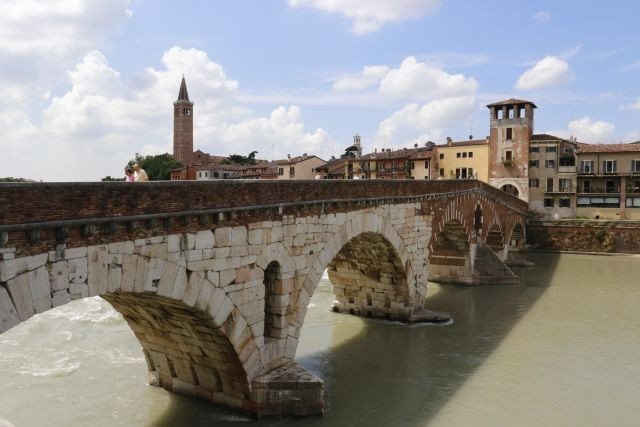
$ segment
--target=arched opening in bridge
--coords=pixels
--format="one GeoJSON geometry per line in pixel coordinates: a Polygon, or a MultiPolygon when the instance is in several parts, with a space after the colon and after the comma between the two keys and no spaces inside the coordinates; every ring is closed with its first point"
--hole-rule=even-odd
{"type": "Polygon", "coordinates": [[[518,197],[519,195],[519,193],[518,188],[511,184],[505,184],[505,185],[501,187],[501,190],[513,196],[518,197]]]}
{"type": "Polygon", "coordinates": [[[517,223],[513,229],[509,243],[511,248],[520,248],[524,246],[526,238],[524,230],[521,224],[517,223]]]}
{"type": "Polygon", "coordinates": [[[469,237],[462,223],[457,220],[451,220],[444,225],[441,231],[434,235],[429,256],[430,271],[429,272],[429,279],[438,282],[459,281],[461,277],[467,276],[470,265],[470,246],[469,237]]]}
{"type": "Polygon", "coordinates": [[[236,353],[232,344],[219,328],[213,322],[210,314],[181,303],[173,299],[147,293],[134,293],[117,291],[100,295],[107,301],[124,317],[142,346],[149,372],[150,384],[180,393],[203,398],[215,402],[224,403],[225,399],[235,399],[246,400],[251,398],[251,390],[245,370],[238,357],[228,357],[236,353]]]}
{"type": "Polygon", "coordinates": [[[283,282],[280,264],[276,261],[272,261],[267,267],[264,274],[265,298],[265,314],[264,335],[266,339],[273,339],[286,338],[287,334],[287,320],[288,296],[283,296],[283,282]]]}
{"type": "Polygon", "coordinates": [[[502,250],[504,246],[504,237],[501,229],[498,224],[493,224],[488,230],[486,242],[489,247],[495,252],[502,250]]]}
{"type": "Polygon", "coordinates": [[[478,201],[474,213],[474,229],[478,235],[481,232],[483,219],[482,208],[482,207],[478,201]]]}
{"type": "Polygon", "coordinates": [[[406,317],[405,307],[409,300],[406,270],[392,244],[381,234],[370,232],[365,232],[355,237],[345,244],[327,267],[329,279],[332,284],[335,298],[333,309],[335,311],[373,317],[400,319],[406,317]]]}

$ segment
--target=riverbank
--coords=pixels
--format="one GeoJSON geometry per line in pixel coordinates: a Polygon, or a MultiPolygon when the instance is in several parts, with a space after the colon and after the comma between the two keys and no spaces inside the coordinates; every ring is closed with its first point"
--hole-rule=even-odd
{"type": "Polygon", "coordinates": [[[625,254],[640,254],[640,221],[614,221],[571,219],[561,220],[539,220],[529,221],[527,225],[527,242],[532,250],[569,253],[579,253],[608,254],[616,253],[625,254]]]}

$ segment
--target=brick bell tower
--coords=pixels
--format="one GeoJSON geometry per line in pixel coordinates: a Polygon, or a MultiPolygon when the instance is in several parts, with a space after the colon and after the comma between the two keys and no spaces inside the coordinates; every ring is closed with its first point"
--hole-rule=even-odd
{"type": "Polygon", "coordinates": [[[173,154],[174,158],[185,166],[192,163],[193,151],[193,107],[194,103],[189,100],[188,93],[184,76],[183,75],[180,87],[178,98],[174,103],[174,119],[173,142],[173,154]]]}

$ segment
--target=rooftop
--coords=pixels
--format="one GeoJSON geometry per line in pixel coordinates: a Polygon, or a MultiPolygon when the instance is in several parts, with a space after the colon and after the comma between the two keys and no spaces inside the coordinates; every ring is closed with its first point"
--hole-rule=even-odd
{"type": "Polygon", "coordinates": [[[577,153],[615,153],[636,152],[640,152],[640,144],[582,144],[577,148],[577,153]]]}
{"type": "Polygon", "coordinates": [[[509,99],[497,102],[490,104],[487,105],[487,107],[500,106],[510,105],[517,104],[529,104],[533,105],[534,108],[538,108],[537,107],[533,102],[525,100],[515,98],[511,98],[509,99]]]}

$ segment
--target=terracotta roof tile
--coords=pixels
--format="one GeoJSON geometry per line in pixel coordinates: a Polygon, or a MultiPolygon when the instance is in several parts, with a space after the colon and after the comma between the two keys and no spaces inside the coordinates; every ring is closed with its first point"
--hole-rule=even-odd
{"type": "Polygon", "coordinates": [[[577,151],[578,154],[583,153],[613,153],[636,152],[640,152],[640,144],[581,144],[577,151]]]}

